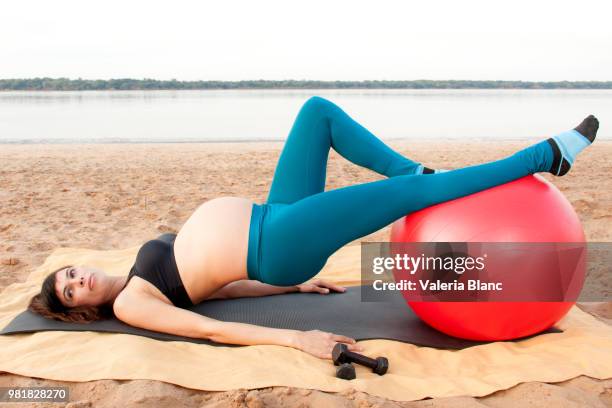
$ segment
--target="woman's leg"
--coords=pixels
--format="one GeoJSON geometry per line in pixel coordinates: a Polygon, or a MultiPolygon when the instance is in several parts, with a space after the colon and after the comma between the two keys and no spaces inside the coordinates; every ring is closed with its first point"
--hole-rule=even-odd
{"type": "Polygon", "coordinates": [[[310,97],[300,110],[287,139],[276,168],[267,203],[292,203],[314,194],[324,192],[328,154],[331,147],[349,161],[389,177],[400,175],[420,174],[424,167],[394,151],[374,135],[354,120],[335,104],[321,97],[310,97]]]}
{"type": "Polygon", "coordinates": [[[258,279],[266,283],[285,286],[301,283],[311,278],[324,266],[328,257],[345,244],[380,229],[407,214],[438,203],[458,198],[538,172],[550,171],[555,156],[549,141],[542,141],[503,159],[483,164],[453,170],[439,174],[398,176],[378,181],[327,191],[309,196],[290,205],[273,206],[263,226],[261,246],[261,265],[258,279]]]}

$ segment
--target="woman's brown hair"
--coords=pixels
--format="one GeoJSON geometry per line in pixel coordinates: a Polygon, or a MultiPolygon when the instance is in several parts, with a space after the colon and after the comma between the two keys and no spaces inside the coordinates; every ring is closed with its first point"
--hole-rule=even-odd
{"type": "Polygon", "coordinates": [[[31,298],[27,309],[46,318],[67,322],[80,323],[90,323],[94,321],[110,318],[114,316],[111,304],[107,304],[99,306],[80,306],[72,308],[66,307],[57,296],[55,289],[55,274],[59,271],[72,266],[73,265],[66,265],[50,273],[44,280],[42,284],[41,292],[31,298]]]}

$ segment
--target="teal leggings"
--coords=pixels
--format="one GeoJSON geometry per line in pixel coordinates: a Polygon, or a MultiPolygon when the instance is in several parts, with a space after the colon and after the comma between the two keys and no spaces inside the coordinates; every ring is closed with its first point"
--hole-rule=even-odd
{"type": "Polygon", "coordinates": [[[271,285],[288,286],[305,282],[321,270],[330,255],[349,242],[377,231],[409,213],[446,201],[458,198],[538,172],[546,171],[551,167],[553,156],[552,148],[545,140],[500,160],[434,174],[415,174],[421,165],[397,153],[349,116],[335,104],[321,97],[312,97],[305,102],[298,114],[280,156],[266,204],[253,204],[250,226],[247,262],[248,277],[271,285]],[[350,161],[387,177],[382,180],[324,191],[327,161],[330,147],[350,161]]]}

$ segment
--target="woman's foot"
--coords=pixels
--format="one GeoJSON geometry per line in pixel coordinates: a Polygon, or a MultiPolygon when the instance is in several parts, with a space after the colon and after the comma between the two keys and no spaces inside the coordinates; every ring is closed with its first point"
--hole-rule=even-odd
{"type": "Polygon", "coordinates": [[[598,131],[599,123],[598,119],[594,115],[590,115],[582,121],[574,130],[578,131],[580,133],[588,139],[591,144],[595,139],[597,131],[598,131]]]}
{"type": "Polygon", "coordinates": [[[577,156],[583,149],[587,147],[595,140],[597,131],[599,126],[599,121],[593,115],[589,115],[574,129],[567,131],[548,139],[547,140],[553,151],[554,156],[552,166],[548,171],[554,175],[559,176],[563,176],[569,171],[577,156]]]}

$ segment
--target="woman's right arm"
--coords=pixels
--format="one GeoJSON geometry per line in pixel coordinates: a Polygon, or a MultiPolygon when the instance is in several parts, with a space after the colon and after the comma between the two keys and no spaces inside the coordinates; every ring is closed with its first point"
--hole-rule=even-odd
{"type": "Polygon", "coordinates": [[[221,343],[243,345],[258,345],[263,344],[289,346],[304,351],[321,358],[331,358],[331,351],[336,342],[346,343],[353,350],[360,350],[353,339],[346,337],[316,330],[304,331],[270,328],[248,324],[231,322],[225,322],[209,318],[185,309],[179,308],[168,304],[150,295],[123,292],[115,301],[113,308],[117,318],[133,326],[155,331],[194,338],[202,338],[221,343]]]}

